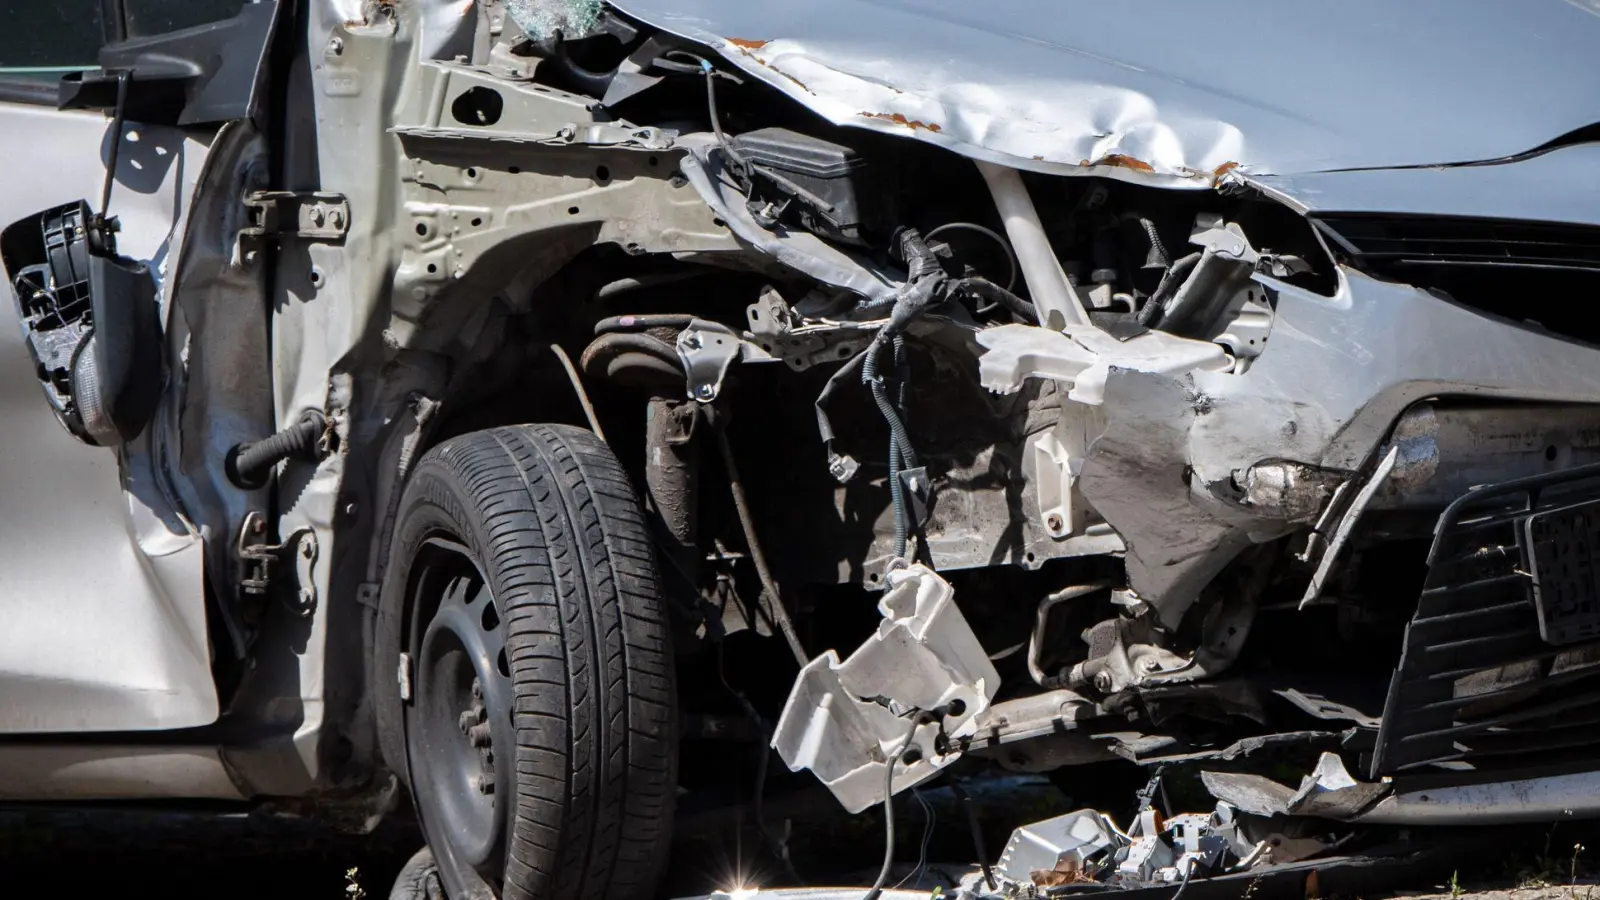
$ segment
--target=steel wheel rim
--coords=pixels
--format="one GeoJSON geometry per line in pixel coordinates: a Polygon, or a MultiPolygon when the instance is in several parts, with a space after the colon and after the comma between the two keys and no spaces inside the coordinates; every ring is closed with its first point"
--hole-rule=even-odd
{"type": "Polygon", "coordinates": [[[467,548],[444,539],[427,541],[418,556],[413,610],[435,609],[417,643],[415,700],[408,717],[408,749],[419,810],[447,883],[476,876],[489,886],[498,885],[503,875],[508,819],[514,796],[514,737],[511,727],[512,689],[505,652],[503,619],[484,577],[467,548]]]}

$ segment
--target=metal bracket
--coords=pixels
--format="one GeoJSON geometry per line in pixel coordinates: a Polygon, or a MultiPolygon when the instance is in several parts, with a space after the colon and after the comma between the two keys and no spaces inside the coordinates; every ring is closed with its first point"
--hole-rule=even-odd
{"type": "Polygon", "coordinates": [[[915,528],[920,528],[926,523],[932,500],[932,486],[925,467],[917,467],[900,471],[898,475],[904,496],[908,499],[912,522],[915,528]]]}
{"type": "Polygon", "coordinates": [[[571,123],[560,127],[554,137],[540,142],[545,144],[562,145],[581,144],[593,146],[626,147],[635,147],[646,150],[663,151],[670,149],[675,143],[677,132],[653,127],[611,123],[571,123]]]}
{"type": "Polygon", "coordinates": [[[340,241],[348,232],[350,221],[349,203],[344,195],[334,193],[261,190],[247,193],[242,200],[250,224],[240,230],[236,238],[235,261],[249,261],[258,247],[269,240],[292,236],[309,240],[340,241]]]}
{"type": "MultiPolygon", "coordinates": [[[[876,326],[849,327],[833,324],[807,326],[798,324],[799,317],[777,291],[767,287],[756,303],[747,307],[746,313],[754,343],[773,360],[781,360],[796,371],[802,371],[816,365],[848,359],[866,347],[876,331],[876,326]]],[[[750,357],[748,361],[758,361],[760,357],[750,357]]]]}
{"type": "Polygon", "coordinates": [[[701,402],[711,402],[718,396],[726,373],[733,360],[743,354],[742,343],[739,337],[721,325],[696,319],[678,334],[676,348],[684,367],[687,379],[687,393],[689,398],[701,402]]]}
{"type": "Polygon", "coordinates": [[[276,586],[280,568],[287,562],[294,566],[297,584],[295,594],[286,604],[300,617],[309,617],[315,610],[318,602],[313,571],[320,552],[314,531],[307,527],[296,529],[280,544],[267,543],[267,527],[265,518],[260,512],[252,511],[246,515],[241,528],[237,551],[245,566],[241,586],[245,594],[266,595],[276,586]]]}

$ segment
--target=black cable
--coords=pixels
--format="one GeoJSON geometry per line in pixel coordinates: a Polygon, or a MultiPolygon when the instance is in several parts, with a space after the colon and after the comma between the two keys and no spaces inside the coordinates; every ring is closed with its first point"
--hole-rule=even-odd
{"type": "Polygon", "coordinates": [[[916,730],[922,722],[922,714],[920,710],[912,710],[910,726],[899,748],[885,761],[884,796],[886,843],[884,860],[879,874],[872,888],[864,895],[863,900],[879,900],[887,883],[893,863],[894,853],[893,771],[895,763],[911,748],[916,730]]]}
{"type": "Polygon", "coordinates": [[[743,192],[748,194],[752,188],[749,171],[749,163],[727,138],[722,128],[717,102],[715,84],[716,70],[707,59],[695,57],[699,62],[706,81],[708,111],[711,125],[719,146],[734,164],[730,169],[734,174],[743,192]]]}
{"type": "Polygon", "coordinates": [[[878,358],[884,343],[893,343],[899,339],[884,340],[882,331],[866,352],[862,365],[862,381],[869,387],[875,403],[890,429],[889,458],[889,485],[894,521],[894,553],[897,558],[905,558],[909,532],[909,515],[899,475],[903,468],[916,468],[917,460],[901,417],[889,399],[886,388],[878,372],[878,358]]]}
{"type": "Polygon", "coordinates": [[[959,782],[951,778],[950,786],[965,814],[975,851],[985,884],[991,892],[995,890],[997,886],[988,859],[981,823],[970,795],[959,782]]]}
{"type": "Polygon", "coordinates": [[[1199,861],[1197,858],[1191,858],[1186,868],[1182,882],[1179,888],[1168,900],[1178,900],[1182,896],[1199,861]]]}
{"type": "Polygon", "coordinates": [[[995,304],[1003,305],[1019,319],[1029,324],[1036,324],[1040,322],[1035,305],[1011,291],[980,277],[973,277],[960,280],[958,284],[961,289],[989,301],[991,305],[978,311],[985,312],[995,304]]]}
{"type": "Polygon", "coordinates": [[[1005,238],[993,230],[975,223],[958,221],[945,224],[933,229],[925,236],[925,240],[934,240],[940,233],[950,230],[962,230],[971,231],[988,237],[1000,246],[1006,255],[1009,264],[1010,274],[1004,290],[1014,290],[1019,274],[1019,263],[1011,246],[1005,238]]]}
{"type": "Polygon", "coordinates": [[[764,799],[772,747],[773,730],[743,693],[733,688],[726,677],[724,662],[724,642],[718,641],[717,646],[717,674],[724,688],[733,696],[743,712],[763,736],[757,770],[752,812],[758,832],[767,843],[771,852],[779,859],[791,881],[797,886],[804,886],[804,881],[795,869],[786,844],[772,835],[765,822],[764,799]]]}
{"type": "Polygon", "coordinates": [[[123,70],[118,73],[115,107],[110,133],[111,137],[107,162],[107,174],[103,184],[100,208],[99,212],[102,219],[106,216],[118,165],[125,121],[128,89],[132,74],[130,70],[123,70]]]}
{"type": "Polygon", "coordinates": [[[1197,252],[1188,255],[1174,262],[1164,275],[1156,288],[1139,312],[1137,322],[1142,325],[1153,326],[1159,322],[1166,304],[1181,285],[1193,271],[1200,261],[1202,254],[1197,252]]]}
{"type": "Polygon", "coordinates": [[[1163,266],[1170,269],[1172,263],[1171,258],[1165,246],[1153,221],[1146,216],[1140,215],[1136,219],[1145,232],[1149,240],[1151,248],[1163,266]]]}

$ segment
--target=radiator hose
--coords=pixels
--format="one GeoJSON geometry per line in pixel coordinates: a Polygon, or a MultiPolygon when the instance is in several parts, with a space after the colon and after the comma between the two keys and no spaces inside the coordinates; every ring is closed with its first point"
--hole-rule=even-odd
{"type": "Polygon", "coordinates": [[[278,463],[290,458],[298,458],[314,461],[320,457],[319,449],[322,437],[328,427],[328,420],[320,410],[308,410],[298,422],[259,441],[242,443],[231,452],[232,462],[229,468],[230,479],[240,488],[253,489],[264,485],[270,472],[278,463]]]}

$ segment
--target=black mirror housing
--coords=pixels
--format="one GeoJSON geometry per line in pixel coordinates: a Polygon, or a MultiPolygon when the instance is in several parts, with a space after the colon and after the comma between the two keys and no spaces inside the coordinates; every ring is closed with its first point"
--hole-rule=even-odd
{"type": "Polygon", "coordinates": [[[86,202],[78,201],[25,218],[0,232],[0,254],[10,279],[36,374],[46,398],[62,425],[74,436],[93,446],[117,446],[137,438],[155,412],[162,388],[162,332],[155,279],[146,265],[117,255],[108,233],[102,233],[86,202]]]}

